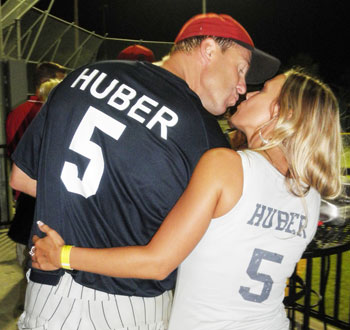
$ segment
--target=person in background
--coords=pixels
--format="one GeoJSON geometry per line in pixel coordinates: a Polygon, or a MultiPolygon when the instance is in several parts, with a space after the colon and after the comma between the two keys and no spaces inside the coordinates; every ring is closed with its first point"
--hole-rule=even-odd
{"type": "MultiPolygon", "coordinates": [[[[160,66],[144,61],[105,61],[87,65],[71,73],[59,84],[27,131],[13,155],[14,164],[10,181],[12,187],[37,197],[35,219],[47,219],[47,224],[60,232],[67,243],[76,246],[106,248],[121,246],[147,244],[185,189],[197,163],[204,152],[215,147],[230,147],[214,116],[224,113],[227,107],[234,105],[240,94],[246,93],[246,82],[262,82],[275,74],[279,67],[278,59],[256,49],[247,31],[230,16],[211,13],[196,16],[188,21],[180,31],[170,55],[160,66]]],[[[30,329],[45,326],[51,330],[76,328],[89,329],[134,329],[143,330],[167,328],[176,271],[163,280],[145,280],[105,276],[83,271],[60,270],[49,272],[31,267],[25,309],[19,320],[19,328],[30,329]]],[[[41,233],[35,225],[35,233],[41,233]]]]}
{"type": "Polygon", "coordinates": [[[61,78],[52,78],[42,83],[39,88],[38,95],[40,101],[41,99],[42,103],[44,103],[46,102],[50,93],[62,80],[61,78]]]}
{"type": "Polygon", "coordinates": [[[39,221],[39,227],[48,236],[41,239],[34,237],[35,247],[33,266],[46,270],[69,267],[75,271],[85,271],[113,276],[164,280],[180,263],[169,330],[219,330],[223,329],[288,330],[289,326],[283,303],[285,286],[303,252],[315,234],[319,218],[320,198],[335,198],[341,193],[341,180],[340,159],[342,150],[340,132],[339,111],[337,101],[331,90],[322,82],[300,71],[290,70],[265,83],[261,91],[249,93],[230,120],[232,124],[246,135],[249,149],[237,152],[227,149],[212,149],[202,156],[184,193],[147,245],[105,249],[90,249],[67,246],[59,234],[39,221]]]}
{"type": "Polygon", "coordinates": [[[35,95],[30,96],[28,100],[18,106],[9,113],[6,120],[6,140],[8,157],[11,157],[19,141],[27,128],[42,106],[43,100],[40,94],[39,88],[41,84],[50,79],[57,79],[62,80],[66,74],[66,69],[62,66],[53,62],[44,62],[37,65],[33,78],[35,89],[35,95]]]}
{"type": "Polygon", "coordinates": [[[130,60],[143,61],[154,62],[155,58],[154,54],[152,50],[144,46],[136,44],[137,45],[132,45],[127,47],[120,52],[117,57],[118,60],[130,60]]]}

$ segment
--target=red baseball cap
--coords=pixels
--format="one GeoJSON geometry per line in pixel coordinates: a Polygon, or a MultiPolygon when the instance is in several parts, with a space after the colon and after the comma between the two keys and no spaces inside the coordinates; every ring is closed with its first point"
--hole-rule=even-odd
{"type": "Polygon", "coordinates": [[[132,45],[122,50],[118,55],[117,59],[126,60],[133,60],[153,62],[155,61],[155,57],[153,51],[141,45],[132,45]]]}
{"type": "Polygon", "coordinates": [[[185,23],[175,39],[175,44],[187,38],[198,36],[213,36],[232,39],[242,46],[248,49],[252,52],[252,56],[249,70],[246,77],[246,82],[249,84],[259,84],[272,77],[276,74],[280,66],[280,62],[277,58],[262,51],[256,48],[251,37],[241,24],[230,16],[225,14],[208,13],[206,14],[200,14],[193,17],[185,23]]]}

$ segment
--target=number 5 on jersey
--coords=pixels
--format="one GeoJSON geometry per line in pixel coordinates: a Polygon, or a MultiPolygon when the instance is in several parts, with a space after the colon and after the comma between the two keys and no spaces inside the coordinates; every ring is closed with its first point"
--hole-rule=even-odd
{"type": "Polygon", "coordinates": [[[116,140],[118,140],[124,131],[126,126],[109,116],[95,108],[90,106],[80,123],[72,139],[69,149],[89,159],[90,161],[81,179],[78,176],[78,166],[68,161],[65,161],[61,174],[61,179],[68,191],[79,194],[87,198],[93,195],[97,192],[104,170],[104,160],[102,150],[100,146],[90,140],[96,127],[103,132],[116,140]]]}
{"type": "Polygon", "coordinates": [[[239,292],[243,299],[253,302],[261,303],[266,300],[267,300],[272,290],[273,280],[271,276],[267,274],[259,273],[258,270],[263,260],[277,263],[281,263],[283,259],[282,255],[268,251],[256,248],[253,252],[251,260],[246,272],[251,279],[257,281],[262,282],[263,286],[262,290],[260,294],[256,294],[251,292],[249,287],[241,286],[239,292]]]}

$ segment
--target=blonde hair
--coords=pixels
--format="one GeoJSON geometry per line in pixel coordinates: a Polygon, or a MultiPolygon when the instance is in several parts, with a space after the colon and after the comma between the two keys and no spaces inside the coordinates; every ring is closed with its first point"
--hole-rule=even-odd
{"type": "Polygon", "coordinates": [[[40,100],[44,102],[46,101],[51,90],[58,84],[63,80],[60,79],[49,79],[41,84],[38,90],[38,96],[40,100]]]}
{"type": "Polygon", "coordinates": [[[297,196],[302,196],[312,187],[318,191],[323,198],[331,199],[337,197],[342,191],[341,176],[341,163],[342,145],[338,101],[329,87],[319,80],[303,72],[299,69],[291,69],[285,73],[286,79],[276,102],[279,107],[278,119],[269,142],[263,147],[258,149],[269,149],[278,145],[282,150],[288,162],[289,168],[287,175],[288,188],[297,196]]]}

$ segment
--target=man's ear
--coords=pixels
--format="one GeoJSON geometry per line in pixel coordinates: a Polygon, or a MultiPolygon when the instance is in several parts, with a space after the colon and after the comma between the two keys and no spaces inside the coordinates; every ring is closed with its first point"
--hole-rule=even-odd
{"type": "Polygon", "coordinates": [[[215,55],[216,55],[218,45],[216,43],[212,38],[207,38],[203,40],[200,45],[200,51],[201,57],[205,64],[206,63],[210,63],[215,55]]]}

